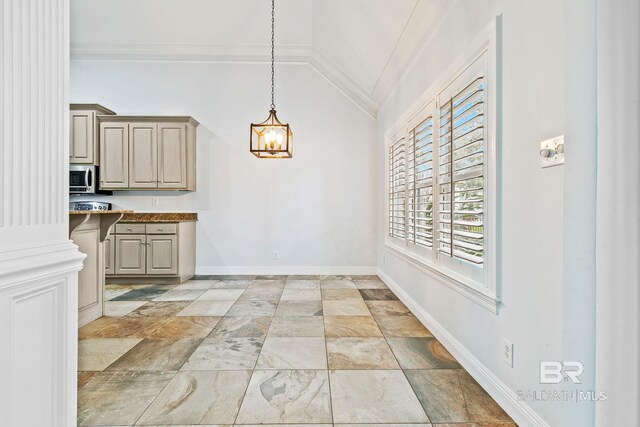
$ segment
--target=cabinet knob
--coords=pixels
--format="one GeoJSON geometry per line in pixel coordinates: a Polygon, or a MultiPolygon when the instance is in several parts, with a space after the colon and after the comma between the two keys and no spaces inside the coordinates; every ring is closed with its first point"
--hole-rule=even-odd
{"type": "Polygon", "coordinates": [[[132,228],[127,228],[128,231],[132,231],[132,228]]]}

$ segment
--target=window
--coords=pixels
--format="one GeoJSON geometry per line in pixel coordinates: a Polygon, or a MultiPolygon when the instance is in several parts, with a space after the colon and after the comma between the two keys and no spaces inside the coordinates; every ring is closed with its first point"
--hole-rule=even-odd
{"type": "Polygon", "coordinates": [[[448,284],[461,288],[488,307],[495,309],[498,299],[495,278],[495,146],[496,122],[495,70],[488,66],[495,57],[493,38],[481,45],[463,68],[441,86],[428,104],[410,118],[401,122],[399,128],[388,141],[389,193],[389,227],[387,246],[419,264],[448,284]]]}
{"type": "Polygon", "coordinates": [[[406,175],[406,166],[405,143],[403,137],[389,148],[389,172],[390,180],[389,184],[390,192],[389,197],[390,201],[389,206],[389,236],[404,239],[406,234],[405,197],[406,175]]]}

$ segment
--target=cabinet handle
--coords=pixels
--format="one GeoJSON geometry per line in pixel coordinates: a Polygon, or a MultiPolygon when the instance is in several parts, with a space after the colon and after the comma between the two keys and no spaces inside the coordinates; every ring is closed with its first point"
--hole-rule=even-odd
{"type": "Polygon", "coordinates": [[[132,228],[127,228],[128,231],[132,231],[132,228]]]}
{"type": "Polygon", "coordinates": [[[163,231],[163,229],[162,228],[158,228],[158,231],[163,231]]]}

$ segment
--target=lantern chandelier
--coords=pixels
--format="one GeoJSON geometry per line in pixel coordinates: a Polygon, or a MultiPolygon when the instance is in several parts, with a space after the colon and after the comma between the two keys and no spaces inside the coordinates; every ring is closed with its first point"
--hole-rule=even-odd
{"type": "Polygon", "coordinates": [[[280,122],[276,114],[274,99],[275,55],[274,56],[275,37],[275,0],[272,0],[271,29],[271,102],[269,116],[264,122],[256,124],[251,123],[250,147],[250,151],[259,158],[292,158],[293,144],[293,134],[289,124],[280,122]]]}

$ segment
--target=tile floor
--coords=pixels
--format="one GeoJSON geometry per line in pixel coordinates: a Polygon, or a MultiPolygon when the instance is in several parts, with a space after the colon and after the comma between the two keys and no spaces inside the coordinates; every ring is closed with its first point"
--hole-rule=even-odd
{"type": "Polygon", "coordinates": [[[106,315],[79,330],[78,426],[240,425],[313,424],[318,426],[357,424],[478,427],[512,427],[516,425],[397,298],[376,276],[257,276],[212,276],[178,285],[106,285],[106,315]]]}

